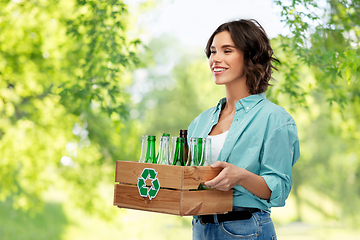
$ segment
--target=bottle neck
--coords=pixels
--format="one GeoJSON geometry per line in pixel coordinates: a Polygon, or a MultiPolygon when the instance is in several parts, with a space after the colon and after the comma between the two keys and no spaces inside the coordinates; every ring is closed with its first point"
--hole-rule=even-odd
{"type": "Polygon", "coordinates": [[[155,136],[150,136],[148,137],[148,141],[147,152],[145,162],[148,163],[156,163],[155,148],[155,136]]]}
{"type": "Polygon", "coordinates": [[[179,136],[186,139],[187,135],[187,130],[180,130],[179,136]]]}

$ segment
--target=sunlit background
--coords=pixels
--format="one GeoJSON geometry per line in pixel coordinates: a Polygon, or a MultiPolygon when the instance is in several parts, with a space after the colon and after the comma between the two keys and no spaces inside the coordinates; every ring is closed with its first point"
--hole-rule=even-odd
{"type": "Polygon", "coordinates": [[[160,135],[165,131],[175,137],[202,111],[215,105],[225,95],[223,87],[214,84],[204,51],[208,37],[222,22],[242,18],[254,18],[263,26],[271,40],[275,54],[282,62],[274,76],[273,86],[266,92],[267,98],[287,109],[296,121],[300,138],[301,156],[293,169],[293,188],[285,207],[272,209],[272,215],[279,239],[360,239],[360,216],[357,211],[360,201],[360,147],[360,96],[359,74],[360,70],[360,2],[356,0],[297,0],[293,1],[203,0],[135,0],[120,1],[52,0],[45,1],[5,0],[0,3],[0,239],[59,239],[125,239],[191,239],[191,218],[117,208],[113,206],[115,160],[139,160],[142,134],[160,135]]]}

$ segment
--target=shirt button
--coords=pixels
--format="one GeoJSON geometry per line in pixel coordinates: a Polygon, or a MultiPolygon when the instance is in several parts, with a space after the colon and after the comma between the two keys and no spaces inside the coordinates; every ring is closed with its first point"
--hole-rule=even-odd
{"type": "Polygon", "coordinates": [[[250,107],[246,107],[247,111],[249,108],[250,107]]]}
{"type": "Polygon", "coordinates": [[[213,122],[214,122],[214,120],[210,121],[213,122]]]}

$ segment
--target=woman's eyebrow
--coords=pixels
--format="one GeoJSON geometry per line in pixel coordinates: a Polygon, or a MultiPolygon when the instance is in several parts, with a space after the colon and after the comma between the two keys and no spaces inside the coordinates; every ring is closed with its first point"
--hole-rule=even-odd
{"type": "Polygon", "coordinates": [[[236,47],[230,44],[225,44],[227,45],[223,45],[222,48],[228,48],[228,47],[232,48],[236,48],[236,47]]]}
{"type": "MultiPolygon", "coordinates": [[[[228,47],[232,48],[236,48],[236,47],[230,44],[226,44],[220,47],[223,48],[228,48],[228,47]]],[[[210,49],[216,49],[216,47],[214,46],[210,46],[210,49]]]]}

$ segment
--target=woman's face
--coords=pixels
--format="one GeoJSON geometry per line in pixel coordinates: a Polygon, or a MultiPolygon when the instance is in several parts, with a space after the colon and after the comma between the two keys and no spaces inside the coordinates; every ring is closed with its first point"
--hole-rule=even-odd
{"type": "Polygon", "coordinates": [[[236,81],[246,81],[246,76],[244,73],[244,59],[243,54],[241,50],[237,49],[228,31],[224,31],[215,35],[210,50],[209,64],[211,69],[214,76],[214,80],[216,84],[225,84],[230,83],[236,81]]]}

